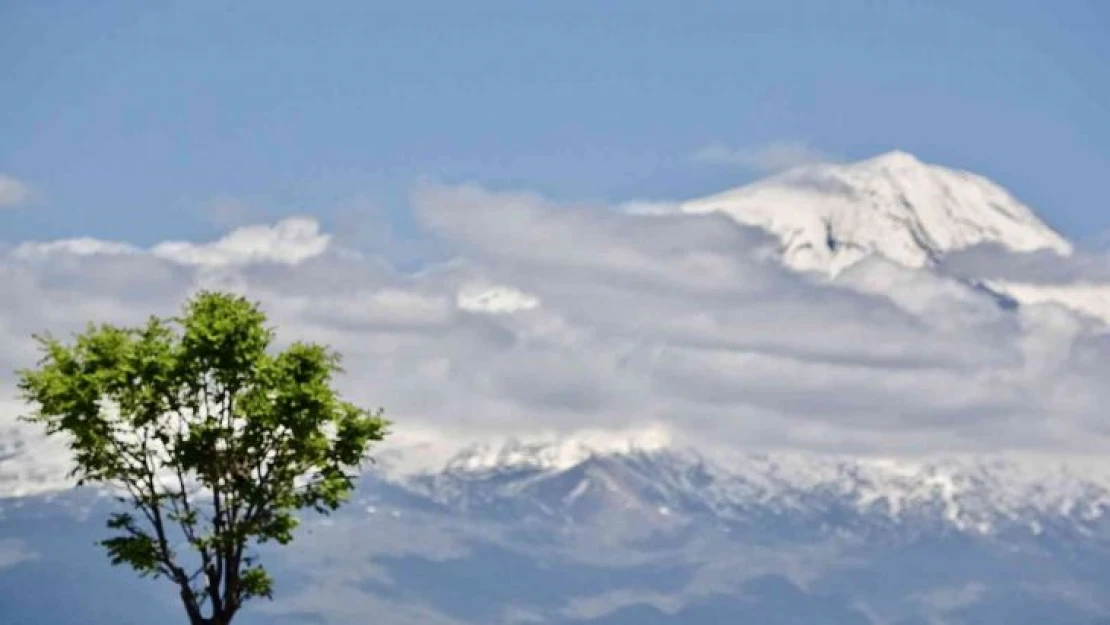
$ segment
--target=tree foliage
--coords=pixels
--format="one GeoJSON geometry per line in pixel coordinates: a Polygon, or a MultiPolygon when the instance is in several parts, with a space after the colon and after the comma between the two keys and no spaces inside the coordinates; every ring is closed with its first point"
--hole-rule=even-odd
{"type": "Polygon", "coordinates": [[[107,524],[116,534],[102,542],[114,564],[128,564],[141,575],[169,579],[177,586],[191,625],[227,625],[245,602],[254,597],[272,597],[272,580],[258,559],[257,545],[269,542],[288,544],[298,523],[297,513],[306,509],[326,514],[341,505],[353,490],[358,471],[371,445],[385,436],[388,423],[381,416],[342,400],[331,385],[340,370],[338,354],[320,345],[296,342],[279,353],[272,353],[273,334],[258,306],[236,295],[203,291],[187,302],[181,318],[151,318],[141,328],[91,325],[68,345],[48,335],[36,336],[43,356],[37,367],[20,371],[20,390],[34,412],[24,418],[44,425],[49,435],[66,435],[75,463],[72,475],[80,484],[93,483],[112,488],[129,508],[111,515],[107,524]]]}

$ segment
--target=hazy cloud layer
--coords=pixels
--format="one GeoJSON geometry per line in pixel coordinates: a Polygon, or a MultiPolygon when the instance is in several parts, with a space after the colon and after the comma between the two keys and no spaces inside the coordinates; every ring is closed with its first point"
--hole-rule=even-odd
{"type": "MultiPolygon", "coordinates": [[[[830,283],[790,273],[768,257],[770,238],[719,215],[632,214],[603,207],[557,205],[535,195],[429,185],[417,189],[412,200],[420,224],[452,260],[404,274],[378,258],[343,249],[310,218],[242,228],[214,242],[168,242],[146,249],[118,243],[86,240],[19,244],[0,254],[0,371],[34,363],[30,333],[48,329],[62,335],[92,319],[134,324],[150,313],[169,314],[196,288],[233,288],[261,301],[285,340],[303,338],[331,343],[346,354],[345,391],[360,402],[385,407],[397,423],[397,438],[465,441],[488,437],[664,424],[679,439],[747,449],[784,448],[888,455],[1034,448],[1073,453],[1103,446],[1110,346],[1093,325],[1054,305],[1003,310],[987,295],[954,280],[874,261],[862,263],[830,283]]],[[[29,437],[27,426],[14,423],[14,402],[0,422],[7,437],[29,437]]],[[[12,377],[6,373],[2,383],[10,399],[12,377]]]]}
{"type": "Polygon", "coordinates": [[[704,146],[695,151],[692,156],[695,161],[708,164],[738,167],[762,173],[774,173],[800,166],[831,162],[839,160],[801,141],[774,141],[760,146],[740,147],[731,147],[722,143],[715,143],[704,146]]]}
{"type": "Polygon", "coordinates": [[[1050,251],[1028,253],[1015,253],[999,245],[988,245],[984,244],[950,254],[943,259],[944,269],[957,275],[1025,283],[1050,285],[1076,283],[1097,284],[1110,283],[1110,253],[1104,252],[1079,251],[1065,257],[1050,251]]]}
{"type": "Polygon", "coordinates": [[[20,206],[31,200],[32,190],[26,183],[11,175],[0,172],[0,208],[12,208],[20,206]]]}
{"type": "Polygon", "coordinates": [[[32,561],[38,558],[38,554],[28,549],[19,539],[5,538],[0,539],[0,569],[3,569],[15,566],[24,562],[32,561]]]}

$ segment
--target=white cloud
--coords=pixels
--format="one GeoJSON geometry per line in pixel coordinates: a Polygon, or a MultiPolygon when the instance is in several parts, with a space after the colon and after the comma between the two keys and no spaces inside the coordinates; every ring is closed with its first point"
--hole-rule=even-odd
{"type": "Polygon", "coordinates": [[[623,203],[616,208],[622,212],[638,215],[662,215],[673,214],[681,212],[681,204],[678,202],[665,202],[640,200],[623,203]]]}
{"type": "Polygon", "coordinates": [[[517,289],[506,286],[492,286],[480,284],[465,285],[457,294],[456,303],[461,310],[494,314],[501,314],[536,309],[540,304],[538,299],[517,289]]]}
{"type": "MultiPolygon", "coordinates": [[[[11,398],[11,370],[35,362],[30,333],[47,330],[62,336],[93,319],[135,324],[148,314],[170,314],[198,286],[224,284],[262,302],[283,341],[298,338],[327,342],[345,353],[344,390],[358,402],[385,407],[405,443],[424,440],[437,449],[498,435],[556,434],[586,430],[619,431],[653,424],[681,441],[710,442],[748,449],[787,449],[895,455],[1032,448],[1066,455],[1094,451],[1107,442],[1103,407],[1110,401],[1104,373],[1110,363],[1110,344],[1092,326],[1057,306],[999,309],[988,295],[933,274],[865,263],[832,282],[793,273],[764,258],[769,237],[718,215],[629,214],[614,208],[558,205],[533,194],[494,193],[480,188],[425,185],[412,198],[418,219],[453,259],[407,274],[376,258],[338,250],[312,220],[302,219],[240,229],[215,242],[161,244],[148,249],[97,241],[28,244],[0,253],[0,386],[11,398]]],[[[24,460],[48,462],[27,424],[15,424],[11,405],[0,419],[6,437],[26,439],[24,460]]]]}
{"type": "Polygon", "coordinates": [[[695,151],[692,156],[695,161],[708,164],[732,166],[756,171],[762,173],[773,173],[801,166],[834,161],[833,157],[802,142],[796,141],[774,141],[763,145],[751,147],[731,147],[722,143],[715,143],[704,146],[695,151]]]}
{"type": "Polygon", "coordinates": [[[215,267],[256,262],[274,262],[286,264],[294,264],[323,253],[328,247],[330,236],[320,232],[318,223],[314,220],[305,218],[287,218],[272,226],[257,225],[238,228],[220,240],[207,244],[196,244],[188,242],[165,242],[154,246],[150,251],[156,256],[187,265],[215,267]]]}
{"type": "Polygon", "coordinates": [[[260,263],[274,263],[293,265],[322,254],[329,249],[331,235],[322,233],[316,219],[292,216],[273,225],[253,225],[237,228],[218,240],[208,243],[196,243],[185,241],[170,241],[159,243],[147,250],[125,243],[99,240],[86,237],[45,242],[24,242],[14,247],[10,255],[21,260],[48,259],[58,256],[67,257],[151,256],[182,266],[191,266],[211,269],[260,263]]]}
{"type": "Polygon", "coordinates": [[[980,245],[945,256],[941,264],[945,271],[968,280],[979,282],[998,292],[1006,294],[1023,302],[1056,303],[1088,317],[1110,324],[1110,252],[1075,251],[1065,256],[1046,251],[1025,254],[1012,252],[995,245],[980,245]]]}
{"type": "Polygon", "coordinates": [[[26,242],[15,247],[12,252],[13,257],[28,260],[37,258],[46,259],[58,254],[80,257],[81,256],[120,255],[136,254],[140,253],[140,249],[127,244],[84,237],[46,242],[26,242]]]}
{"type": "Polygon", "coordinates": [[[32,190],[26,183],[8,174],[0,172],[0,208],[13,208],[23,205],[32,198],[32,190]]]}

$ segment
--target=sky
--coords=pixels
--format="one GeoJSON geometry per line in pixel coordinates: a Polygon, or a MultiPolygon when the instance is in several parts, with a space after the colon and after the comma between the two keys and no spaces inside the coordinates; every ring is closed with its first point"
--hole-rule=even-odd
{"type": "Polygon", "coordinates": [[[417,181],[476,182],[496,189],[529,189],[562,201],[684,200],[735,186],[807,156],[853,160],[900,147],[932,162],[979,171],[1008,188],[1073,239],[1095,238],[1110,226],[1102,183],[1110,173],[1110,6],[1097,0],[932,1],[616,2],[327,2],[81,2],[9,0],[0,9],[5,34],[0,44],[0,167],[0,204],[0,230],[7,241],[92,236],[147,245],[166,239],[212,236],[235,224],[309,213],[346,235],[381,249],[417,236],[409,198],[417,181]]]}
{"type": "Polygon", "coordinates": [[[1053,299],[1110,314],[1110,255],[1096,249],[1065,257],[970,250],[936,271],[918,271],[873,258],[834,278],[800,274],[768,260],[769,235],[720,215],[642,214],[627,208],[703,196],[801,164],[851,161],[898,148],[932,162],[982,173],[1005,186],[1073,240],[1096,240],[1109,226],[1102,185],[1110,171],[1110,75],[1105,71],[1110,11],[1104,3],[976,2],[572,3],[328,3],[326,11],[302,3],[94,2],[4,2],[2,56],[0,135],[0,453],[0,483],[23,485],[34,475],[63,474],[67,456],[23,423],[9,372],[35,362],[34,332],[68,333],[91,321],[138,323],[149,314],[170,315],[198,288],[234,289],[262,303],[285,341],[301,338],[340,347],[347,360],[343,392],[397,420],[396,438],[435,447],[503,435],[587,435],[598,441],[645,435],[753,449],[881,455],[996,452],[1101,454],[1110,437],[1104,418],[1110,348],[1104,326],[1053,299]],[[952,276],[1016,283],[1031,304],[1010,308],[952,276]]]}

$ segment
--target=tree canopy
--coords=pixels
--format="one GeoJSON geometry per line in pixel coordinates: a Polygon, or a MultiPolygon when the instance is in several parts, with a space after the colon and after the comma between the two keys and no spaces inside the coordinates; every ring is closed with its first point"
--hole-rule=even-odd
{"type": "Polygon", "coordinates": [[[48,434],[66,436],[74,461],[72,475],[79,484],[97,484],[111,489],[128,508],[110,515],[107,525],[116,534],[101,542],[114,564],[128,564],[141,575],[167,579],[176,585],[191,625],[227,625],[248,599],[272,596],[272,579],[260,561],[257,546],[270,541],[285,544],[292,540],[300,510],[327,513],[338,508],[353,491],[359,471],[372,444],[385,438],[388,424],[380,410],[368,411],[342,399],[332,385],[340,368],[340,355],[324,346],[299,341],[274,354],[274,335],[258,305],[231,293],[201,292],[187,302],[180,318],[151,318],[139,328],[91,324],[68,344],[49,335],[35,335],[43,357],[35,368],[20,370],[19,390],[34,411],[24,418],[44,425],[48,434]]]}

